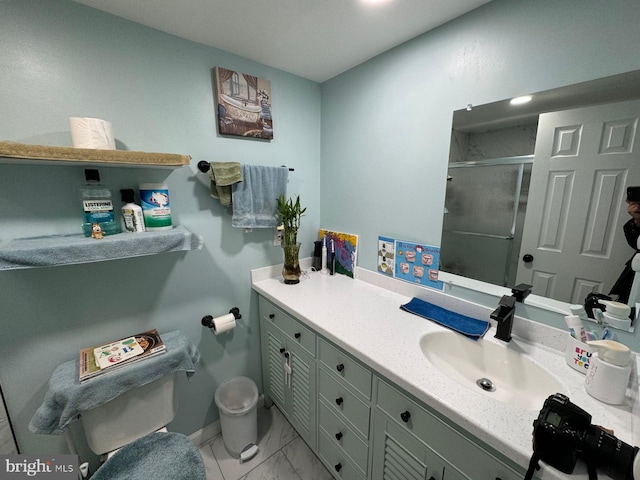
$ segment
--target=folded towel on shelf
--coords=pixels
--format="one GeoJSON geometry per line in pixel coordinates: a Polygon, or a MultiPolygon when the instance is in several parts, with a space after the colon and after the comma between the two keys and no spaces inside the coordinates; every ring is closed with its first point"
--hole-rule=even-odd
{"type": "Polygon", "coordinates": [[[219,199],[221,205],[226,206],[231,205],[232,199],[232,185],[243,181],[241,166],[239,162],[210,162],[209,176],[211,180],[210,193],[213,198],[219,199]]]}
{"type": "Polygon", "coordinates": [[[274,228],[277,223],[277,200],[281,194],[286,194],[286,188],[288,176],[288,169],[284,167],[271,167],[251,165],[242,165],[243,182],[232,185],[232,201],[233,207],[232,226],[238,228],[274,228]]]}
{"type": "Polygon", "coordinates": [[[414,297],[411,301],[404,305],[399,306],[401,309],[435,322],[441,325],[464,335],[472,339],[482,338],[489,328],[489,322],[479,320],[452,312],[443,308],[429,303],[414,297]]]}
{"type": "Polygon", "coordinates": [[[193,375],[200,355],[195,345],[178,330],[161,335],[166,347],[166,352],[161,354],[96,377],[84,383],[80,383],[78,378],[79,358],[64,363],[57,367],[50,378],[48,390],[41,405],[36,411],[29,424],[29,430],[34,433],[47,434],[62,434],[67,425],[81,412],[92,409],[109,401],[132,388],[142,386],[173,372],[184,371],[189,377],[193,375]]]}

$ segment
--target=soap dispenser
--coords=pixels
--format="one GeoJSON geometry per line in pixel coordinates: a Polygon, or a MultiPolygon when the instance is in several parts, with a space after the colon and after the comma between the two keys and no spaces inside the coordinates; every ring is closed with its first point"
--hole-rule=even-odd
{"type": "Polygon", "coordinates": [[[616,405],[623,404],[632,366],[632,357],[630,349],[621,343],[610,340],[597,340],[586,342],[595,347],[598,351],[592,355],[590,367],[585,379],[585,390],[593,397],[603,402],[616,405]]]}

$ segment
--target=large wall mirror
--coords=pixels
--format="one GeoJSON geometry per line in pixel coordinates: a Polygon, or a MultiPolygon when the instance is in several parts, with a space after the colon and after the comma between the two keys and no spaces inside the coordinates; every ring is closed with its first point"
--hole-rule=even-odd
{"type": "Polygon", "coordinates": [[[454,113],[441,247],[441,271],[505,287],[526,283],[533,285],[534,294],[570,304],[581,304],[590,291],[608,293],[634,252],[624,239],[623,226],[630,218],[625,201],[627,186],[640,185],[640,141],[636,131],[640,114],[640,70],[547,91],[531,94],[529,102],[516,105],[507,100],[479,106],[471,105],[454,113]]]}

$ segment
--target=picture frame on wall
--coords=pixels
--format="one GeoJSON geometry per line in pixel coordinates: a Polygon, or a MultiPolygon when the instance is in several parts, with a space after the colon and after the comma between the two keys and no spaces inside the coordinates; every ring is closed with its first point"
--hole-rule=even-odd
{"type": "Polygon", "coordinates": [[[274,139],[271,98],[271,84],[269,80],[219,67],[214,67],[214,77],[218,131],[220,135],[229,135],[250,138],[260,138],[269,140],[274,139]]]}

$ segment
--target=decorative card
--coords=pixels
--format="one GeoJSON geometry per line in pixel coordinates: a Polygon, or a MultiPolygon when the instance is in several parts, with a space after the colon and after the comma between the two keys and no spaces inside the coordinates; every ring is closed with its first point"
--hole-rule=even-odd
{"type": "Polygon", "coordinates": [[[440,248],[438,247],[403,241],[395,241],[395,277],[409,282],[416,283],[436,289],[440,290],[444,290],[444,284],[438,280],[438,275],[440,248]]]}
{"type": "Polygon", "coordinates": [[[395,254],[395,240],[387,237],[380,236],[378,240],[378,272],[382,273],[389,276],[394,276],[395,254]]]}
{"type": "Polygon", "coordinates": [[[336,272],[345,275],[354,279],[355,268],[357,260],[357,252],[358,236],[353,234],[336,232],[330,231],[322,228],[319,235],[320,241],[326,236],[327,256],[327,265],[329,268],[329,259],[331,255],[331,240],[333,240],[335,250],[336,272]]]}

